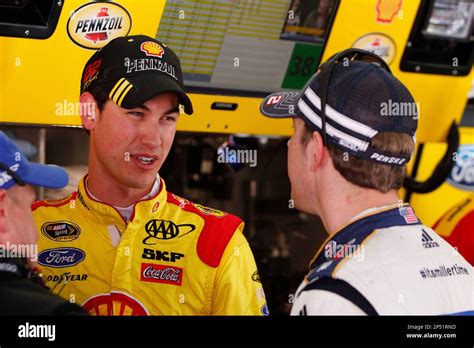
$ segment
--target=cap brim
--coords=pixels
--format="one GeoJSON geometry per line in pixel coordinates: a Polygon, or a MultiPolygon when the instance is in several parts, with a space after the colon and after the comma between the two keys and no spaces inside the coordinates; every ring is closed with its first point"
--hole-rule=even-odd
{"type": "Polygon", "coordinates": [[[69,183],[69,178],[66,170],[61,167],[54,165],[45,165],[29,162],[28,165],[28,169],[26,174],[21,176],[22,180],[26,183],[35,186],[40,186],[55,189],[59,189],[64,187],[69,183]]]}
{"type": "Polygon", "coordinates": [[[278,92],[271,94],[264,99],[260,106],[260,112],[265,116],[272,118],[292,118],[297,117],[297,103],[299,99],[299,92],[278,92]]]}
{"type": "Polygon", "coordinates": [[[179,103],[183,105],[185,113],[189,115],[193,114],[193,109],[191,101],[184,91],[176,81],[164,74],[157,73],[155,74],[139,75],[126,78],[133,84],[133,87],[125,97],[121,104],[121,107],[129,109],[134,108],[141,105],[151,98],[157,95],[168,92],[177,94],[179,103]]]}

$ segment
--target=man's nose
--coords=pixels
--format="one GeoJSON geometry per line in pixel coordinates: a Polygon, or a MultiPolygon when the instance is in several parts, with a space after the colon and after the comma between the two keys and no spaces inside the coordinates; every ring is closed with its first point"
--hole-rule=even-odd
{"type": "Polygon", "coordinates": [[[148,148],[153,149],[158,147],[161,146],[162,141],[159,127],[158,122],[147,122],[147,124],[143,125],[141,139],[140,139],[142,144],[148,148]]]}

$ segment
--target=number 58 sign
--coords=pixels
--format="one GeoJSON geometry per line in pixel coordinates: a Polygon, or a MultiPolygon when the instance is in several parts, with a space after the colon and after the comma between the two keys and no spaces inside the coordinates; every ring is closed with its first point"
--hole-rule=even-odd
{"type": "Polygon", "coordinates": [[[316,72],[317,67],[321,57],[322,49],[320,45],[296,43],[286,73],[282,86],[285,89],[301,89],[312,75],[316,72]]]}

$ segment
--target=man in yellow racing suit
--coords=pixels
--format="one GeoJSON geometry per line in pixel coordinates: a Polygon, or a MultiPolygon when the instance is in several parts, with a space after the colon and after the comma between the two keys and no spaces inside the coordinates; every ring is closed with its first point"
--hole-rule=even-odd
{"type": "Polygon", "coordinates": [[[242,232],[244,223],[235,216],[196,204],[167,192],[165,182],[157,175],[173,142],[179,110],[177,105],[182,104],[186,113],[192,113],[192,103],[184,92],[182,74],[178,58],[165,44],[146,36],[138,35],[114,39],[91,57],[85,66],[81,82],[81,103],[94,105],[92,116],[85,107],[81,115],[84,128],[90,132],[89,171],[79,184],[78,190],[63,200],[38,202],[33,205],[35,221],[40,231],[38,260],[49,286],[63,297],[83,306],[90,314],[98,315],[267,315],[268,310],[252,252],[242,232]]]}
{"type": "Polygon", "coordinates": [[[80,304],[93,315],[158,315],[163,314],[180,315],[238,315],[267,313],[264,294],[250,248],[242,233],[243,222],[235,216],[192,203],[166,191],[165,183],[161,179],[159,193],[149,199],[137,202],[128,225],[114,207],[95,201],[86,190],[84,184],[87,177],[81,181],[78,190],[62,201],[46,201],[34,203],[36,224],[42,230],[39,239],[40,253],[37,260],[43,266],[43,273],[50,286],[63,297],[80,304]]]}

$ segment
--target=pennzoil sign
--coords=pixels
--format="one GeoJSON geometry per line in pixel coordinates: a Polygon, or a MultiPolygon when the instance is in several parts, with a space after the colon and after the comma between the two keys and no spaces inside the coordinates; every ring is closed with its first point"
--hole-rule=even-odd
{"type": "Polygon", "coordinates": [[[126,9],[118,4],[110,2],[96,2],[89,3],[78,8],[69,18],[67,25],[67,31],[70,38],[74,43],[84,48],[93,49],[100,49],[113,39],[121,36],[125,36],[130,32],[132,22],[130,15],[126,9]]]}

